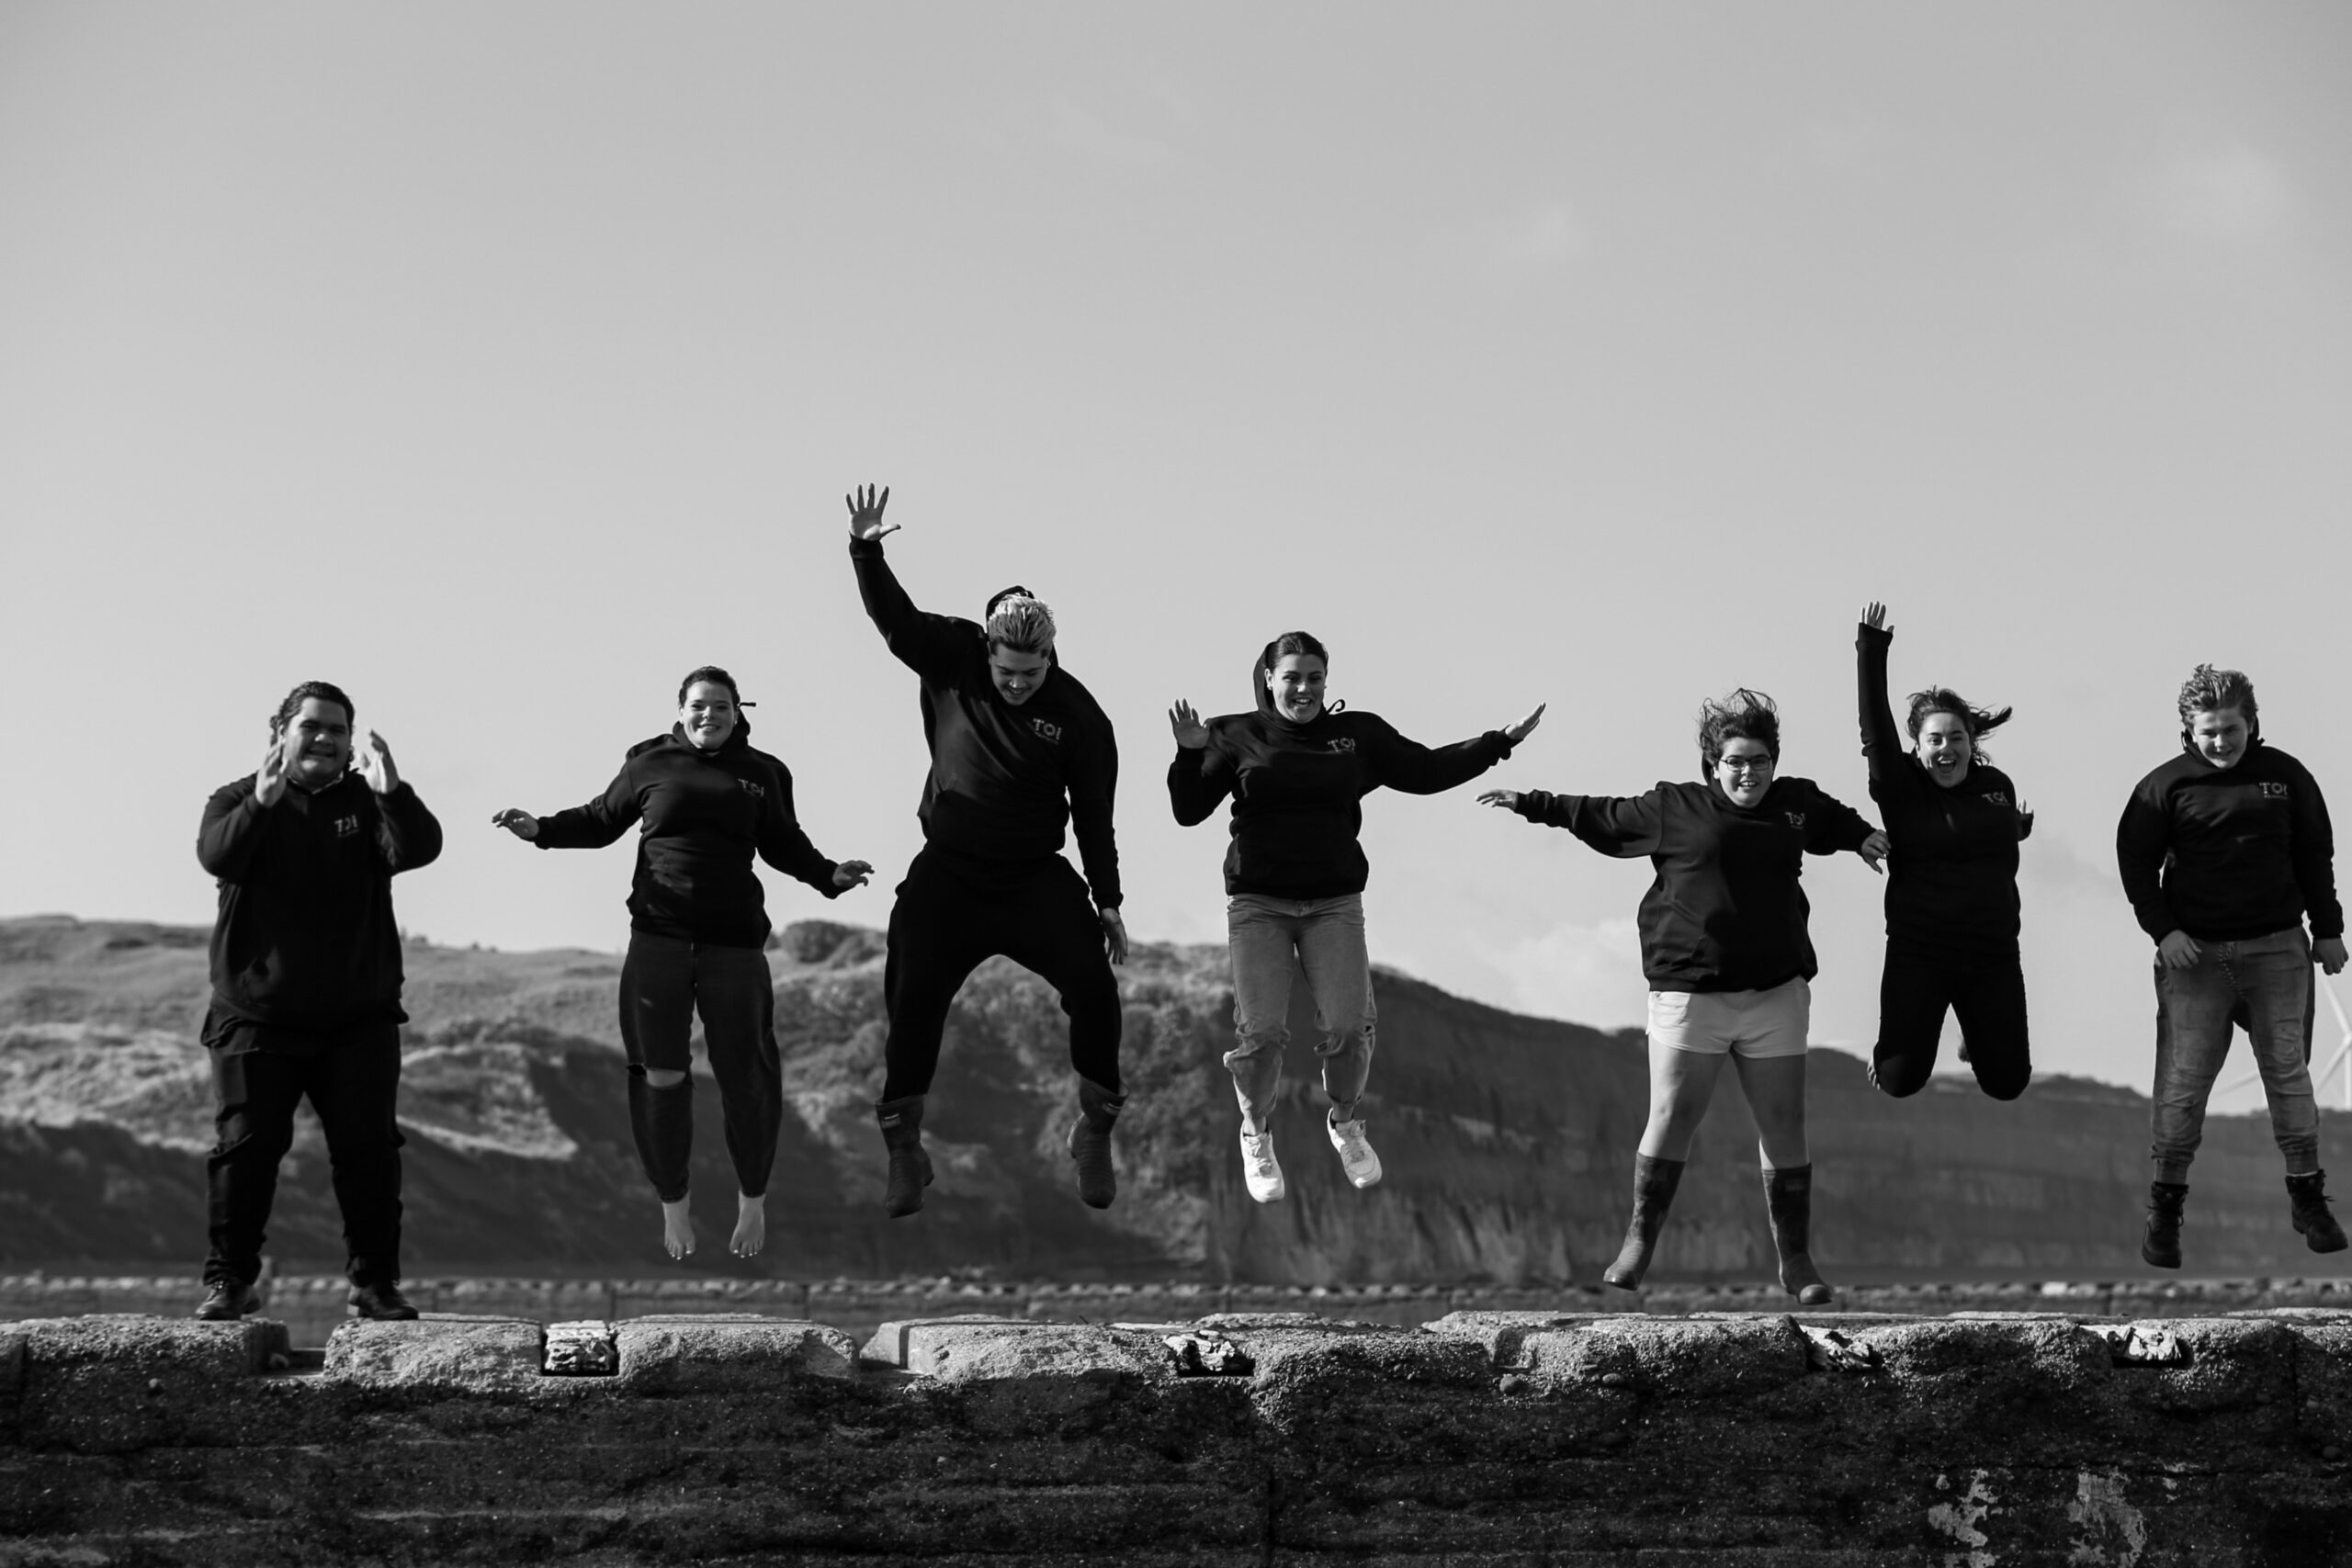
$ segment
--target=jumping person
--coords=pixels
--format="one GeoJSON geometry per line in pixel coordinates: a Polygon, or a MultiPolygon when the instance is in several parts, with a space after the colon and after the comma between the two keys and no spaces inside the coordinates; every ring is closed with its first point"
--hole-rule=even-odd
{"type": "Polygon", "coordinates": [[[1265,646],[1252,670],[1255,711],[1203,721],[1188,701],[1178,700],[1169,715],[1178,749],[1167,778],[1178,823],[1196,826],[1231,795],[1231,837],[1224,864],[1238,1043],[1225,1057],[1240,1105],[1244,1181],[1254,1201],[1272,1203],[1287,1193],[1270,1122],[1280,1084],[1293,976],[1303,966],[1317,1010],[1329,1136],[1353,1187],[1369,1189],[1383,1174],[1358,1112],[1374,1048],[1375,1014],[1362,898],[1370,871],[1359,840],[1363,796],[1385,785],[1410,794],[1433,795],[1466,783],[1505,758],[1541,719],[1542,706],[1507,728],[1434,750],[1419,745],[1374,715],[1326,705],[1329,652],[1314,636],[1295,630],[1265,646]]]}
{"type": "Polygon", "coordinates": [[[354,756],[352,700],[334,684],[310,681],[292,689],[269,721],[270,740],[256,773],[215,791],[203,812],[198,860],[218,881],[218,913],[209,953],[212,997],[202,1027],[215,1088],[219,1140],[207,1160],[210,1246],[198,1318],[232,1321],[256,1309],[264,1234],[298,1104],[307,1096],[322,1126],[345,1232],[349,1309],[360,1318],[413,1320],[418,1314],[399,1291],[401,1173],[395,1108],[401,1065],[402,959],[390,890],[393,875],[431,863],[442,850],[441,827],[399,773],[384,739],[372,731],[354,756]]]}
{"type": "Polygon", "coordinates": [[[1478,798],[1542,824],[1567,829],[1591,848],[1617,857],[1649,856],[1657,872],[1638,915],[1647,982],[1651,1111],[1636,1155],[1633,1214],[1623,1250],[1603,1274],[1605,1283],[1629,1291],[1640,1284],[1726,1055],[1732,1055],[1758,1130],[1763,1181],[1782,1287],[1809,1306],[1834,1299],[1809,1256],[1811,1168],[1804,1122],[1810,980],[1818,968],[1807,930],[1808,904],[1800,886],[1803,855],[1854,851],[1876,870],[1887,852],[1887,837],[1807,779],[1776,776],[1781,738],[1776,707],[1768,696],[1743,688],[1703,705],[1697,728],[1704,782],[1661,783],[1641,796],[1623,798],[1492,790],[1478,798]]]}
{"type": "Polygon", "coordinates": [[[1961,1053],[1985,1094],[2001,1101],[2018,1099],[2031,1077],[2027,1008],[2019,950],[2018,845],[2033,825],[2011,782],[1982,750],[1982,738],[2009,719],[2011,709],[1990,712],[1972,706],[1948,687],[1931,687],[1909,696],[1906,728],[1913,746],[1907,752],[1889,707],[1887,665],[1892,636],[1883,604],[1873,600],[1863,611],[1857,635],[1859,717],[1871,797],[1883,811],[1891,849],[1885,902],[1887,942],[1881,983],[1880,1029],[1869,1075],[1889,1096],[1909,1097],[1926,1085],[1935,1064],[1947,1010],[1956,1016],[1964,1035],[1961,1053]]]}
{"type": "Polygon", "coordinates": [[[630,747],[622,768],[601,797],[542,818],[512,807],[494,814],[492,823],[543,849],[604,848],[637,825],[639,834],[630,897],[631,934],[619,985],[619,1026],[627,1055],[630,1120],[637,1153],[662,1205],[664,1249],[680,1259],[695,1248],[689,1194],[692,1112],[690,1036],[695,1015],[700,1016],[740,1195],[730,1252],[749,1258],[765,1242],[764,1198],[782,1122],[781,1065],[774,1032],[773,978],[763,948],[771,929],[753,855],[831,898],[866,882],[873,868],[865,861],[831,862],[815,849],[796,818],[790,773],[780,760],[752,747],[735,681],[724,669],[707,665],[689,672],[679,687],[677,719],[670,732],[630,747]]]}
{"type": "Polygon", "coordinates": [[[2309,1073],[2315,996],[2313,962],[2334,976],[2345,967],[2344,916],[2334,884],[2332,829],[2322,791],[2302,763],[2261,740],[2255,689],[2244,672],[2199,664],[2177,696],[2183,753],[2145,775],[2126,802],[2116,834],[2119,872],[2140,926],[2156,944],[2154,976],[2159,1005],[2152,1116],[2153,1178],[2141,1253],[2153,1267],[2177,1268],[2188,1169],[2199,1144],[2207,1100],[2230,1046],[2233,1021],[2245,1026],[2266,1094],[2275,1140],[2283,1154],[2292,1224],[2313,1253],[2343,1250],[2346,1234],[2329,1211],[2318,1154],[2318,1113],[2309,1073]]]}
{"type": "Polygon", "coordinates": [[[926,841],[898,889],[888,933],[886,1080],[876,1110],[888,1158],[886,1211],[894,1218],[918,1213],[933,1173],[920,1134],[950,1004],[966,977],[988,956],[1004,954],[1052,984],[1069,1020],[1069,1058],[1079,1079],[1080,1117],[1067,1139],[1082,1201],[1105,1209],[1116,1195],[1111,1134],[1125,1099],[1120,1071],[1121,1001],[1110,964],[1124,963],[1127,950],[1113,823],[1117,750],[1112,725],[1089,692],[1057,662],[1054,615],[1024,588],[1012,587],[990,598],[981,623],[918,611],[888,566],[880,541],[899,525],[882,522],[889,492],[866,486],[848,497],[850,552],[865,606],[892,653],[919,675],[921,713],[931,761],[918,812],[926,841]],[[1083,883],[1060,852],[1067,825],[1074,833],[1086,873],[1083,883]]]}

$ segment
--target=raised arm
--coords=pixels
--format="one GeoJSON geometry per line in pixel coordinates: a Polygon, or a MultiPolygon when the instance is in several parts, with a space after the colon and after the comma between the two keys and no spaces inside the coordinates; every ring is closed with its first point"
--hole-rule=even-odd
{"type": "Polygon", "coordinates": [[[1170,719],[1178,748],[1166,776],[1174,818],[1181,826],[1193,826],[1206,819],[1235,789],[1237,775],[1229,757],[1215,741],[1212,732],[1188,702],[1181,699],[1170,709],[1170,719]]]}
{"type": "Polygon", "coordinates": [[[1638,797],[1609,797],[1554,794],[1550,792],[1492,790],[1480,795],[1479,803],[1510,810],[1536,824],[1566,829],[1592,849],[1622,859],[1657,853],[1662,838],[1663,803],[1659,789],[1638,797]]]}
{"type": "Polygon", "coordinates": [[[850,513],[850,551],[864,605],[894,656],[926,680],[940,680],[952,673],[957,650],[968,637],[968,630],[952,618],[924,613],[916,608],[885,559],[880,540],[900,525],[881,521],[889,496],[887,487],[877,493],[870,485],[846,497],[850,513]]]}
{"type": "Polygon", "coordinates": [[[1371,735],[1373,775],[1378,784],[1405,793],[1426,795],[1440,793],[1471,781],[1510,756],[1517,742],[1537,725],[1544,709],[1542,705],[1517,723],[1453,745],[1430,749],[1409,739],[1381,721],[1371,735]]]}
{"type": "Polygon", "coordinates": [[[1857,632],[1858,705],[1861,746],[1873,784],[1891,783],[1908,763],[1902,737],[1892,715],[1888,687],[1888,654],[1893,634],[1886,618],[1886,605],[1874,600],[1864,608],[1857,632]]]}
{"type": "Polygon", "coordinates": [[[443,829],[411,786],[401,779],[386,739],[372,728],[367,733],[364,744],[355,748],[355,766],[374,795],[379,812],[379,847],[391,874],[422,868],[438,858],[444,845],[443,829]]]}

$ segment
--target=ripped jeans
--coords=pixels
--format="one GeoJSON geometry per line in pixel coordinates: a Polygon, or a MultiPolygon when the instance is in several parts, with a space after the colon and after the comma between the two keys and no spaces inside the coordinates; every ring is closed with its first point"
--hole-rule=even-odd
{"type": "Polygon", "coordinates": [[[1306,900],[1238,894],[1228,898],[1228,934],[1234,982],[1237,1044],[1223,1059],[1233,1076],[1246,1131],[1266,1132],[1280,1088],[1293,979],[1303,967],[1316,1008],[1324,1088],[1341,1121],[1354,1118],[1374,1050],[1375,1018],[1361,893],[1306,900]]]}
{"type": "Polygon", "coordinates": [[[2231,1045],[2233,1022],[2246,1028],[2267,1101],[2273,1134],[2291,1175],[2318,1169],[2318,1114],[2309,1071],[2315,996],[2311,947],[2301,926],[2255,938],[2231,942],[2202,941],[2199,962],[2177,971],[2158,963],[2154,975],[2159,1003],[2152,1115],[2152,1156],[2158,1182],[2184,1183],[2199,1142],[2208,1100],[2231,1045]]]}

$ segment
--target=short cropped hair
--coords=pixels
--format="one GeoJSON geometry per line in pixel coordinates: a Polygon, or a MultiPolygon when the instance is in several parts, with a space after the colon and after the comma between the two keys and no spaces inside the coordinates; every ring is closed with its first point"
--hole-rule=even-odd
{"type": "Polygon", "coordinates": [[[348,724],[356,725],[356,708],[348,695],[338,686],[327,682],[311,681],[300,683],[288,694],[270,720],[272,737],[282,735],[286,728],[298,714],[306,700],[314,699],[335,703],[343,707],[348,724]]]}
{"type": "Polygon", "coordinates": [[[1761,741],[1776,763],[1780,754],[1780,729],[1776,705],[1769,695],[1743,687],[1703,703],[1698,720],[1698,740],[1702,761],[1702,772],[1712,773],[1720,762],[1726,741],[1736,738],[1761,741]]]}
{"type": "Polygon", "coordinates": [[[1977,759],[1989,763],[1993,759],[1982,750],[1981,739],[2010,719],[2014,710],[2008,706],[1994,712],[1973,706],[1950,688],[1936,686],[1910,694],[1907,722],[1908,736],[1916,744],[1927,717],[1938,713],[1950,714],[1960,718],[1972,742],[1972,749],[1977,759]]]}
{"type": "Polygon", "coordinates": [[[1045,655],[1053,651],[1057,629],[1051,609],[1023,586],[1015,584],[991,597],[986,611],[986,635],[989,648],[1045,655]]]}
{"type": "Polygon", "coordinates": [[[2184,728],[2191,725],[2196,713],[2237,708],[2252,730],[2256,726],[2258,708],[2254,687],[2248,676],[2240,671],[2217,668],[2210,664],[2199,664],[2178,692],[2177,711],[2184,728]]]}

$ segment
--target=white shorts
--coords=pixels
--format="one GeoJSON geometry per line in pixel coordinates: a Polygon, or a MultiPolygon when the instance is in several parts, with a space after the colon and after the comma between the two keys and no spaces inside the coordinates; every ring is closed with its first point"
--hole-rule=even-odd
{"type": "Polygon", "coordinates": [[[1768,989],[1719,992],[1651,991],[1648,996],[1647,1034],[1654,1043],[1700,1054],[1734,1054],[1751,1058],[1802,1056],[1806,1053],[1810,1007],[1809,984],[1801,976],[1768,989]]]}

